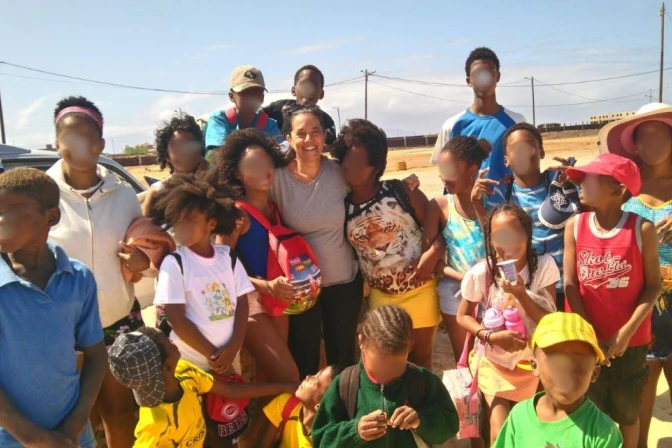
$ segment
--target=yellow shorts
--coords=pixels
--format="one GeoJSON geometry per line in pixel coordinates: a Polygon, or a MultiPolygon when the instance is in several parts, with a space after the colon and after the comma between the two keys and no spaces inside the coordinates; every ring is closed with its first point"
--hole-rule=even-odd
{"type": "Polygon", "coordinates": [[[436,280],[433,280],[418,288],[399,295],[390,295],[371,287],[369,298],[369,308],[372,309],[385,305],[393,305],[401,307],[411,316],[414,329],[432,327],[438,325],[441,320],[438,295],[436,288],[436,280]]]}

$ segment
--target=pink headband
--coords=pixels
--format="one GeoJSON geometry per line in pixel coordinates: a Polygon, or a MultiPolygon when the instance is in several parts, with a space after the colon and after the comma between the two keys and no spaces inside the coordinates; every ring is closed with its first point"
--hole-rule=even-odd
{"type": "Polygon", "coordinates": [[[79,113],[85,115],[91,119],[99,128],[102,134],[103,126],[103,121],[101,116],[94,111],[89,109],[77,106],[72,106],[66,108],[59,112],[54,121],[54,124],[57,124],[66,114],[73,113],[79,113]]]}

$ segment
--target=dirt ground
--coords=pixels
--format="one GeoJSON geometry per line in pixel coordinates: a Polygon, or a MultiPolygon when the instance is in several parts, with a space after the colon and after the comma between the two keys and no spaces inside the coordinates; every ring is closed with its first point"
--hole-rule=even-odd
{"type": "MultiPolygon", "coordinates": [[[[384,178],[402,178],[413,173],[420,177],[421,188],[430,199],[442,194],[442,185],[439,179],[437,170],[429,165],[429,159],[432,148],[409,148],[404,150],[389,151],[387,169],[384,178]],[[406,170],[398,171],[397,165],[402,162],[406,164],[406,170]]],[[[672,448],[672,406],[669,387],[662,374],[658,386],[658,393],[654,410],[654,416],[651,426],[648,447],[664,448],[668,447],[672,448]]],[[[556,164],[553,160],[554,157],[566,158],[573,155],[577,160],[578,165],[588,163],[597,153],[596,136],[583,136],[582,137],[546,140],[545,145],[546,156],[542,164],[544,168],[556,164]]],[[[442,377],[443,371],[455,368],[451,346],[446,332],[439,329],[436,341],[434,355],[434,371],[442,377]]],[[[129,171],[141,180],[146,176],[162,178],[167,176],[167,171],[161,172],[154,166],[131,167],[129,171]]],[[[443,446],[469,446],[468,444],[451,442],[443,446]]],[[[147,309],[147,314],[151,316],[151,310],[147,309]]],[[[153,318],[145,320],[151,323],[153,318]]]]}

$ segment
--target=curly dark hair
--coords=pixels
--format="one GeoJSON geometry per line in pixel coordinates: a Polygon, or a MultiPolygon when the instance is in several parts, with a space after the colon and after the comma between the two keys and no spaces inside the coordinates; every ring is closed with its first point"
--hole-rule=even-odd
{"type": "Polygon", "coordinates": [[[242,217],[241,213],[235,206],[235,201],[231,190],[222,185],[215,187],[208,182],[203,175],[191,174],[175,174],[163,183],[164,187],[153,196],[150,205],[150,216],[154,224],[159,226],[172,227],[186,214],[195,211],[203,212],[208,219],[214,219],[218,222],[213,234],[227,235],[232,233],[236,227],[236,221],[242,217]]]}
{"type": "Polygon", "coordinates": [[[529,281],[525,286],[529,288],[538,266],[538,256],[532,245],[532,234],[533,224],[529,215],[519,206],[513,203],[509,202],[498,205],[490,211],[485,224],[484,229],[486,256],[487,267],[492,274],[492,281],[491,286],[495,285],[495,277],[502,276],[497,267],[497,255],[492,242],[492,221],[494,217],[502,213],[511,213],[517,216],[527,235],[527,244],[526,259],[529,270],[529,281]]]}
{"type": "Polygon", "coordinates": [[[371,344],[385,354],[397,355],[409,349],[412,341],[413,325],[411,317],[406,311],[399,307],[391,305],[384,305],[368,311],[359,325],[358,334],[362,337],[364,344],[371,344]]]}
{"type": "Polygon", "coordinates": [[[60,194],[60,190],[56,182],[49,176],[39,169],[22,167],[18,167],[0,174],[0,191],[4,191],[10,193],[22,194],[28,196],[37,202],[43,211],[59,207],[60,194]]]}
{"type": "Polygon", "coordinates": [[[469,165],[476,165],[480,167],[483,162],[488,156],[491,150],[491,145],[486,139],[477,139],[471,136],[456,136],[447,142],[441,152],[449,152],[465,162],[469,165]]]}
{"type": "Polygon", "coordinates": [[[360,145],[364,147],[368,154],[368,161],[369,165],[380,169],[376,175],[376,180],[380,179],[384,172],[386,167],[388,148],[387,137],[384,131],[368,120],[360,119],[350,119],[342,128],[337,139],[331,146],[331,153],[334,158],[338,160],[339,164],[342,163],[349,149],[356,145],[360,145]]]}
{"type": "Polygon", "coordinates": [[[534,139],[539,145],[539,149],[543,149],[543,140],[542,136],[540,132],[534,125],[527,123],[517,123],[507,129],[503,135],[502,140],[503,149],[505,154],[506,154],[507,141],[511,134],[517,131],[526,131],[531,134],[534,139]]]}
{"type": "MultiPolygon", "coordinates": [[[[192,135],[199,142],[203,142],[203,134],[201,129],[194,117],[184,113],[179,110],[176,115],[169,121],[164,122],[163,126],[155,131],[155,143],[157,154],[157,160],[162,171],[168,166],[171,174],[175,171],[169,160],[168,151],[168,146],[175,132],[187,133],[192,135]]],[[[205,152],[203,148],[203,156],[205,152]]]]}
{"type": "Polygon", "coordinates": [[[492,61],[495,65],[498,72],[500,71],[500,62],[497,56],[494,51],[487,47],[478,47],[471,52],[468,57],[465,64],[465,71],[468,78],[471,73],[471,66],[475,61],[480,60],[485,60],[492,61]]]}
{"type": "MultiPolygon", "coordinates": [[[[61,111],[69,107],[79,107],[91,110],[101,117],[101,122],[103,122],[103,116],[101,112],[95,104],[83,96],[70,96],[63,99],[58,102],[54,111],[54,120],[61,111]]],[[[94,122],[91,118],[84,114],[73,112],[73,114],[87,120],[97,128],[99,128],[98,124],[94,122]]],[[[56,131],[59,132],[59,124],[56,122],[56,131]]],[[[102,129],[99,129],[101,139],[102,137],[102,129]]]]}
{"type": "Polygon", "coordinates": [[[224,145],[217,150],[215,160],[207,175],[208,182],[213,185],[221,185],[224,187],[228,187],[234,190],[236,197],[242,197],[245,193],[244,187],[237,175],[239,164],[247,148],[254,146],[262,148],[272,159],[273,163],[276,168],[285,166],[288,162],[288,157],[284,155],[279,146],[275,141],[262,131],[252,128],[248,128],[232,132],[225,140],[224,145]]]}
{"type": "Polygon", "coordinates": [[[318,106],[303,106],[299,104],[292,106],[283,111],[283,124],[282,135],[286,135],[291,133],[293,128],[293,119],[300,115],[309,114],[317,118],[323,130],[325,127],[322,117],[321,110],[318,106]]]}
{"type": "Polygon", "coordinates": [[[325,81],[325,79],[323,74],[321,70],[314,65],[305,65],[296,71],[294,78],[294,85],[296,86],[297,83],[299,79],[301,72],[306,71],[312,71],[318,74],[319,77],[321,82],[321,87],[324,87],[325,81]]]}

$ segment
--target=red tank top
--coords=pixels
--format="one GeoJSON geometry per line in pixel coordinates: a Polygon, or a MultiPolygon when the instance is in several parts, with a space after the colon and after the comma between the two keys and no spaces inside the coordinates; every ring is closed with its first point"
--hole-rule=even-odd
{"type": "MultiPolygon", "coordinates": [[[[596,227],[594,212],[578,214],[575,224],[574,233],[576,244],[576,272],[579,282],[579,288],[589,320],[593,325],[600,340],[607,341],[629,320],[637,305],[644,287],[644,269],[641,249],[642,245],[641,234],[641,217],[635,214],[626,212],[616,227],[607,233],[600,232],[596,227]]],[[[629,347],[645,345],[650,342],[651,320],[650,314],[636,332],[630,341],[629,347]]]]}

